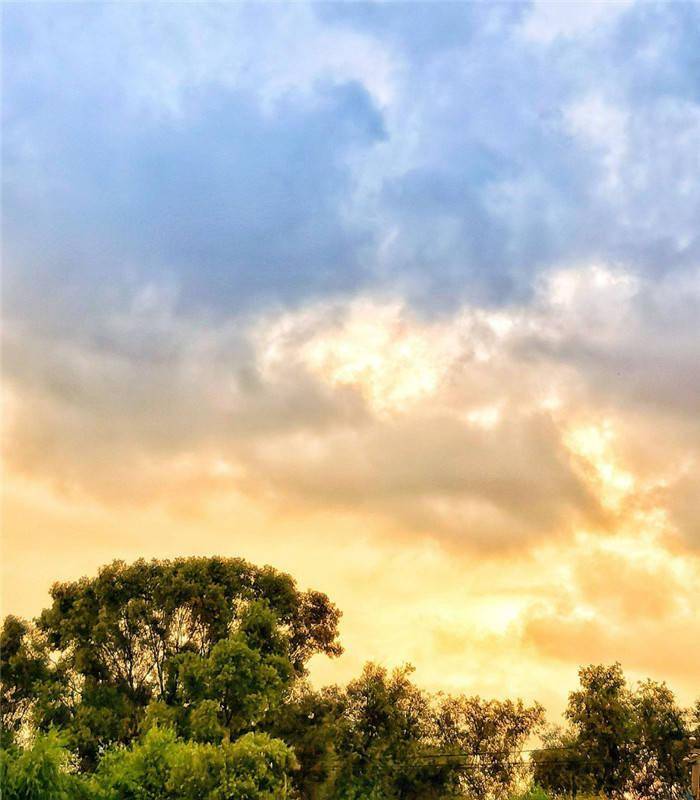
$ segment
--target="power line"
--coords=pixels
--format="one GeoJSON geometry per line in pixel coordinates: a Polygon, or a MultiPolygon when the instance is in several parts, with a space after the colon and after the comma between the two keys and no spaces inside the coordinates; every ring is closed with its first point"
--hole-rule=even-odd
{"type": "Polygon", "coordinates": [[[422,754],[415,754],[424,757],[453,755],[460,756],[483,756],[509,754],[524,754],[553,751],[580,749],[575,745],[561,745],[557,746],[523,749],[508,749],[498,750],[476,751],[457,750],[451,751],[440,752],[433,754],[428,753],[422,754]]]}
{"type": "MultiPolygon", "coordinates": [[[[576,766],[605,764],[606,760],[597,752],[582,749],[580,745],[562,745],[533,748],[490,750],[460,750],[414,753],[403,758],[379,757],[379,761],[391,762],[396,765],[411,765],[424,767],[433,766],[450,766],[463,770],[487,769],[491,767],[518,766],[530,767],[545,766],[576,766]],[[549,758],[541,762],[531,759],[524,759],[519,757],[541,753],[558,753],[564,755],[570,753],[569,757],[549,758]],[[470,763],[460,763],[460,759],[478,759],[470,763]],[[506,756],[506,759],[499,759],[498,756],[506,756]],[[492,759],[484,762],[480,759],[492,759]]],[[[656,743],[668,742],[667,737],[658,739],[626,740],[625,745],[648,745],[656,743]]],[[[342,757],[339,753],[332,753],[329,761],[337,763],[342,757]]],[[[683,739],[673,739],[669,741],[681,743],[683,739]]]]}
{"type": "MultiPolygon", "coordinates": [[[[463,750],[454,750],[430,753],[417,753],[412,757],[421,758],[453,757],[483,757],[505,755],[514,756],[518,755],[562,751],[573,751],[584,754],[587,752],[579,745],[561,745],[533,748],[490,750],[477,750],[473,751],[463,750]]],[[[673,742],[682,743],[684,739],[671,739],[660,737],[658,739],[626,740],[623,745],[646,745],[673,742]]]]}

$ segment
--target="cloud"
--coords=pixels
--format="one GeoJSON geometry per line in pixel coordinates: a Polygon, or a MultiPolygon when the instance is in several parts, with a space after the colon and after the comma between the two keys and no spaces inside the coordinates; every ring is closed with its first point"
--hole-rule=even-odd
{"type": "Polygon", "coordinates": [[[637,676],[652,674],[686,681],[689,677],[685,665],[696,660],[699,629],[696,611],[698,595],[693,576],[698,567],[697,555],[671,555],[649,531],[638,530],[631,535],[621,536],[614,543],[585,539],[587,552],[570,559],[569,580],[551,601],[541,600],[521,617],[523,642],[548,658],[562,661],[607,662],[623,659],[625,666],[637,676]]]}
{"type": "MultiPolygon", "coordinates": [[[[389,42],[401,76],[393,103],[385,111],[387,139],[366,162],[373,192],[361,196],[385,232],[377,257],[381,275],[390,279],[423,308],[451,308],[465,298],[499,304],[528,296],[540,273],[564,265],[601,260],[645,276],[681,271],[696,264],[699,249],[694,222],[700,197],[681,176],[697,174],[697,88],[691,81],[697,9],[617,5],[605,23],[572,31],[572,35],[534,45],[521,39],[523,7],[510,12],[474,4],[435,14],[440,21],[451,19],[452,38],[440,25],[398,24],[390,7],[360,6],[338,12],[348,25],[389,42]],[[663,31],[662,37],[649,38],[656,29],[663,31]]],[[[539,8],[556,11],[554,4],[542,4],[539,8]]],[[[419,16],[429,6],[419,6],[414,13],[419,16]]]]}
{"type": "MultiPolygon", "coordinates": [[[[686,527],[681,488],[693,473],[697,431],[693,412],[693,333],[684,334],[684,318],[677,315],[675,344],[655,358],[668,371],[662,381],[646,368],[656,346],[656,306],[645,298],[663,299],[663,292],[623,272],[597,267],[561,270],[542,283],[533,302],[503,312],[467,304],[450,317],[424,318],[399,301],[357,300],[313,303],[291,312],[236,317],[223,326],[219,318],[183,317],[171,296],[148,291],[135,296],[128,311],[103,317],[88,337],[37,336],[29,327],[8,326],[5,370],[16,402],[6,446],[12,466],[105,498],[131,502],[173,502],[189,484],[196,496],[242,490],[273,502],[306,508],[327,507],[383,516],[405,530],[432,535],[462,547],[509,548],[582,528],[614,530],[618,520],[655,508],[669,515],[689,543],[695,542],[694,527],[686,527]],[[663,382],[675,387],[664,402],[663,382]],[[688,361],[680,359],[686,334],[688,361]],[[651,425],[664,436],[649,438],[651,425]],[[615,374],[624,362],[625,376],[615,374]]],[[[689,281],[684,302],[692,313],[695,283],[689,281]]],[[[671,316],[663,318],[667,333],[674,330],[671,316]]]]}
{"type": "Polygon", "coordinates": [[[550,43],[560,37],[577,37],[587,35],[604,25],[608,25],[628,9],[630,2],[619,0],[613,3],[597,3],[569,2],[565,4],[543,0],[535,0],[523,22],[522,31],[527,38],[538,43],[550,43]]]}
{"type": "Polygon", "coordinates": [[[375,233],[345,214],[346,199],[353,187],[349,158],[357,148],[369,149],[385,135],[378,101],[390,90],[381,53],[372,54],[351,34],[324,37],[307,9],[285,10],[277,17],[260,8],[179,8],[84,7],[13,10],[8,16],[4,78],[7,132],[3,145],[4,198],[5,314],[25,317],[35,312],[36,324],[63,326],[99,304],[109,307],[148,284],[176,292],[182,306],[230,311],[270,302],[295,302],[299,297],[351,289],[365,282],[367,266],[359,256],[375,233]],[[292,68],[278,59],[278,53],[317,33],[325,43],[314,57],[298,54],[292,68]],[[51,300],[35,291],[37,284],[46,287],[51,300]]]}
{"type": "MultiPolygon", "coordinates": [[[[456,357],[468,367],[475,356],[452,341],[452,359],[426,383],[417,373],[417,391],[409,383],[417,365],[405,360],[383,383],[373,387],[374,373],[357,372],[351,359],[342,360],[343,337],[350,351],[373,360],[380,372],[405,345],[379,326],[379,348],[353,350],[352,331],[338,331],[340,362],[328,364],[322,350],[329,313],[306,312],[280,323],[286,334],[260,322],[245,336],[238,325],[205,327],[187,324],[153,300],[126,317],[106,320],[92,342],[33,338],[21,329],[6,334],[6,368],[15,399],[6,450],[13,467],[110,500],[159,501],[177,497],[185,485],[214,492],[240,487],[290,496],[305,506],[338,505],[386,514],[417,530],[440,531],[488,547],[522,536],[539,535],[573,512],[596,517],[596,504],[573,469],[554,423],[543,411],[513,408],[504,420],[482,408],[485,402],[502,400],[473,378],[474,404],[454,406],[455,398],[440,397],[456,357]],[[138,347],[140,341],[148,342],[147,353],[138,347]],[[435,412],[425,404],[437,400],[435,412]]],[[[427,360],[433,345],[428,331],[411,332],[410,317],[405,320],[403,338],[425,348],[427,360]]]]}
{"type": "Polygon", "coordinates": [[[122,556],[246,545],[257,559],[272,553],[313,581],[335,558],[339,599],[351,615],[350,644],[367,640],[367,656],[399,653],[429,666],[437,650],[448,687],[504,687],[504,671],[488,669],[497,658],[520,664],[544,692],[578,661],[629,656],[636,667],[661,673],[669,663],[683,679],[679,652],[696,594],[697,520],[700,273],[700,84],[697,79],[698,5],[638,3],[572,10],[537,4],[13,5],[3,14],[3,371],[7,405],[4,442],[14,532],[11,577],[25,575],[27,541],[50,560],[74,527],[101,557],[118,543],[122,556]],[[382,589],[358,598],[368,574],[382,589]],[[226,527],[242,517],[251,537],[226,527]]]}
{"type": "Polygon", "coordinates": [[[578,27],[567,36],[523,38],[523,24],[555,6],[415,5],[410,8],[368,5],[307,7],[302,4],[282,9],[261,6],[15,7],[8,12],[5,30],[4,245],[6,268],[5,311],[68,318],[86,311],[95,295],[127,293],[152,281],[176,291],[182,306],[223,310],[296,304],[313,298],[379,291],[398,293],[423,309],[453,308],[466,300],[502,305],[529,297],[541,272],[599,259],[643,276],[678,273],[697,264],[699,105],[691,58],[697,49],[697,6],[617,7],[604,24],[578,27]],[[48,303],[32,287],[57,285],[66,298],[48,303]]]}
{"type": "Polygon", "coordinates": [[[68,103],[69,108],[46,106],[34,115],[33,126],[47,126],[60,141],[58,155],[55,141],[38,143],[27,157],[8,144],[6,192],[6,253],[10,269],[8,300],[10,310],[30,309],[34,285],[66,281],[84,303],[86,294],[101,294],[106,281],[115,288],[154,283],[177,289],[181,304],[229,311],[269,299],[289,301],[303,295],[341,291],[364,283],[366,270],[357,253],[371,240],[372,232],[343,219],[343,195],[349,190],[347,155],[354,146],[370,144],[383,136],[381,118],[360,84],[327,86],[307,105],[295,98],[284,101],[272,116],[263,113],[247,96],[234,92],[197,97],[187,126],[177,118],[159,118],[115,134],[110,117],[84,109],[84,97],[68,103]],[[29,182],[28,170],[41,172],[41,187],[29,182]]]}

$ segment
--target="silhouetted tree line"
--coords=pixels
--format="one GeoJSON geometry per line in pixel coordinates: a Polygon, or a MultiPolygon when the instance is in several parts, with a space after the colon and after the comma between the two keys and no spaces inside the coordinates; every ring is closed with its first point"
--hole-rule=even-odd
{"type": "Polygon", "coordinates": [[[700,729],[700,700],[693,710],[681,710],[667,685],[648,681],[630,690],[619,665],[586,667],[580,670],[580,688],[570,694],[565,729],[546,730],[541,705],[428,693],[412,683],[410,666],[391,671],[371,663],[345,687],[313,688],[306,679],[308,659],[317,654],[339,656],[338,627],[340,612],[324,593],[299,591],[290,575],[235,559],[189,558],[105,566],[95,578],[53,585],[52,603],[32,624],[9,615],[4,621],[1,643],[2,754],[0,776],[5,800],[281,800],[403,800],[457,797],[491,800],[529,791],[530,797],[596,795],[674,800],[687,792],[687,770],[683,764],[689,733],[700,729]],[[535,736],[541,736],[541,749],[531,751],[535,736]]]}

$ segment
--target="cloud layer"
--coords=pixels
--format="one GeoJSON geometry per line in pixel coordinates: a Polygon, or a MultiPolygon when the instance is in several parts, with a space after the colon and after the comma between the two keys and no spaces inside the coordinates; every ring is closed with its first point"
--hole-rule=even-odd
{"type": "Polygon", "coordinates": [[[599,7],[538,3],[506,4],[12,5],[5,10],[3,37],[3,338],[8,596],[24,614],[36,610],[46,586],[25,587],[37,563],[75,545],[65,570],[90,569],[109,557],[216,549],[281,563],[336,595],[346,610],[349,642],[364,657],[415,660],[433,682],[487,689],[486,662],[496,691],[505,679],[529,693],[507,665],[521,658],[543,692],[584,661],[627,659],[633,671],[672,675],[686,691],[693,680],[676,655],[697,628],[699,520],[700,276],[700,84],[697,77],[700,7],[695,4],[618,3],[599,7]],[[404,572],[426,579],[412,596],[402,584],[404,572]],[[240,517],[249,530],[232,534],[221,520],[240,517]]]}
{"type": "Polygon", "coordinates": [[[401,291],[426,308],[449,307],[464,296],[497,305],[528,294],[537,273],[566,264],[603,260],[652,277],[697,265],[699,93],[693,61],[700,29],[697,4],[643,4],[615,8],[590,25],[584,12],[555,26],[554,6],[456,4],[266,6],[33,6],[8,9],[5,30],[4,238],[8,261],[7,302],[29,306],[28,281],[62,285],[77,303],[82,294],[155,281],[175,290],[182,306],[233,311],[258,303],[287,302],[374,286],[401,291]]]}

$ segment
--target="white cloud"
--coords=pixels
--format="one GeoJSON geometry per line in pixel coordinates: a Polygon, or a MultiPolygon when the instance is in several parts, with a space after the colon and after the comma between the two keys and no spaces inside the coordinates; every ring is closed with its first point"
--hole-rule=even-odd
{"type": "Polygon", "coordinates": [[[572,133],[582,139],[584,143],[596,148],[600,148],[604,153],[602,163],[605,174],[605,181],[602,191],[618,188],[620,180],[620,172],[628,150],[627,130],[628,116],[623,110],[613,105],[598,95],[591,95],[578,100],[565,111],[566,122],[572,133]]]}
{"type": "Polygon", "coordinates": [[[560,37],[574,37],[587,34],[599,27],[608,24],[627,9],[634,0],[587,0],[583,2],[575,0],[535,0],[530,11],[523,24],[522,33],[527,39],[540,44],[548,44],[560,37]]]}

